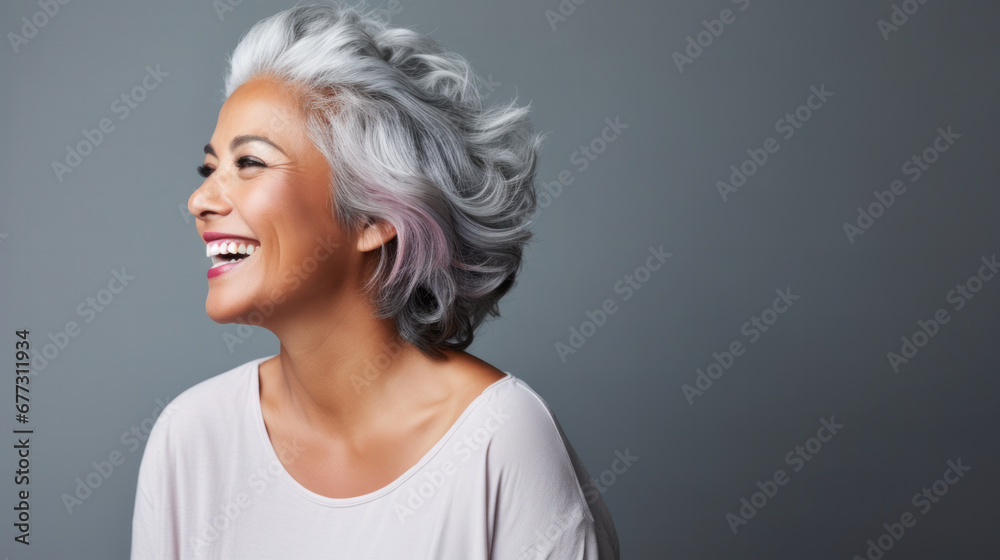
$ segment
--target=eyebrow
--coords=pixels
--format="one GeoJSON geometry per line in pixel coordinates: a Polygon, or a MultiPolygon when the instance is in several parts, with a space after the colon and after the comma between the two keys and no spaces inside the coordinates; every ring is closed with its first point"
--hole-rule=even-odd
{"type": "MultiPolygon", "coordinates": [[[[269,139],[265,137],[256,135],[242,135],[234,138],[230,145],[230,151],[235,151],[240,146],[247,143],[257,141],[265,143],[276,149],[283,154],[287,156],[286,152],[280,147],[269,139]]],[[[204,150],[205,153],[218,157],[211,143],[205,145],[204,150]]]]}

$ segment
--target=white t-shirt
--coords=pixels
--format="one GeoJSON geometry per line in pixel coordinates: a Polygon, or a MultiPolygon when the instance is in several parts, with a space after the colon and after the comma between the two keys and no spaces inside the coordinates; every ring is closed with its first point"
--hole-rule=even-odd
{"type": "Polygon", "coordinates": [[[619,560],[617,532],[601,496],[546,403],[525,382],[509,373],[483,391],[421,460],[389,485],[367,494],[349,498],[330,498],[312,492],[294,480],[277,457],[293,462],[299,447],[275,450],[267,434],[260,407],[258,367],[267,357],[256,359],[194,385],[172,400],[159,416],[149,436],[140,465],[132,529],[131,560],[171,559],[284,560],[525,560],[539,558],[558,560],[619,560]]]}

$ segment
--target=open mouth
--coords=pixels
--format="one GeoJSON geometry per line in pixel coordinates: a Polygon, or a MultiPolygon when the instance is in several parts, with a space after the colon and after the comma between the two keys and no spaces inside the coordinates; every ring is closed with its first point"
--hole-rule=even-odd
{"type": "Polygon", "coordinates": [[[240,262],[249,258],[259,249],[260,246],[246,240],[235,241],[225,240],[208,243],[206,247],[206,255],[212,259],[213,263],[212,268],[216,268],[227,264],[240,262]]]}

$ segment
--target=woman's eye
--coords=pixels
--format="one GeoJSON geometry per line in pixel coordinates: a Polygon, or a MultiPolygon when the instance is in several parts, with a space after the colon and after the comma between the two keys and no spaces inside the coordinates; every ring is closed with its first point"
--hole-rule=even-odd
{"type": "Polygon", "coordinates": [[[249,156],[243,156],[236,159],[235,163],[240,169],[252,166],[267,167],[262,161],[256,159],[249,156]]]}
{"type": "MultiPolygon", "coordinates": [[[[235,165],[241,169],[253,166],[266,167],[266,164],[261,161],[249,156],[243,156],[235,159],[235,165]]],[[[215,170],[207,165],[202,165],[197,167],[197,171],[200,176],[207,178],[215,170]]]]}

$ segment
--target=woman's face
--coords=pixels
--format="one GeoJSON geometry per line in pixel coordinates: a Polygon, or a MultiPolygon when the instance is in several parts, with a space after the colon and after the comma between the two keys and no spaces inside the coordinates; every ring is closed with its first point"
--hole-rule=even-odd
{"type": "Polygon", "coordinates": [[[196,217],[198,231],[215,266],[208,271],[209,291],[205,309],[215,322],[265,324],[274,316],[302,304],[343,296],[358,265],[358,255],[332,215],[329,164],[306,135],[306,122],[293,91],[273,80],[256,78],[237,88],[222,106],[210,143],[205,148],[204,166],[198,170],[207,178],[188,200],[189,211],[196,217]]]}

